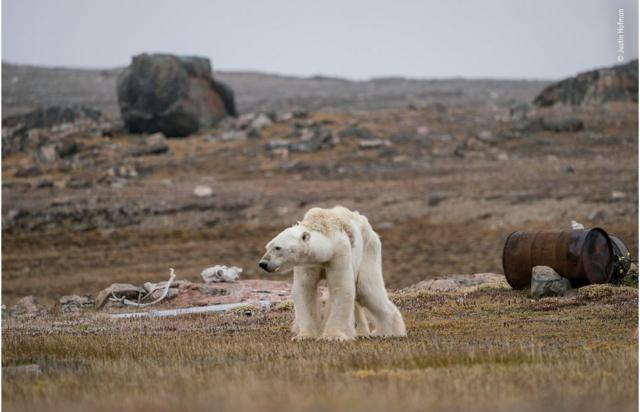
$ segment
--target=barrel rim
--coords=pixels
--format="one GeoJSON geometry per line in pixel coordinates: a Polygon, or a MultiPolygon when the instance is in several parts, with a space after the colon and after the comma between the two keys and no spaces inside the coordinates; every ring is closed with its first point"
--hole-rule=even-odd
{"type": "Polygon", "coordinates": [[[599,227],[596,227],[589,230],[584,239],[585,239],[581,252],[581,262],[585,276],[591,284],[608,283],[610,282],[613,275],[614,268],[614,256],[613,243],[610,236],[604,229],[599,227]],[[588,237],[592,233],[601,233],[606,241],[608,246],[610,259],[609,270],[603,283],[600,279],[595,279],[589,274],[594,275],[589,271],[587,271],[586,264],[587,257],[583,250],[586,246],[586,241],[588,237]]]}
{"type": "Polygon", "coordinates": [[[505,240],[504,247],[503,245],[502,260],[503,271],[508,284],[514,289],[518,289],[518,285],[512,283],[507,273],[505,262],[505,258],[507,250],[507,246],[512,236],[518,233],[524,233],[524,232],[517,230],[515,230],[509,234],[505,240]]]}

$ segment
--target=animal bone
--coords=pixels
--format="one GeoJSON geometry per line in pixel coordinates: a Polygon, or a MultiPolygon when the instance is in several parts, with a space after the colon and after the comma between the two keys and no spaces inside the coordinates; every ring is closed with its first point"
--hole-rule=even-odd
{"type": "Polygon", "coordinates": [[[171,285],[175,279],[176,275],[174,269],[175,268],[170,268],[170,277],[165,286],[162,295],[157,299],[151,302],[147,303],[140,303],[141,300],[143,300],[147,297],[152,295],[158,288],[154,289],[148,293],[143,297],[138,299],[138,302],[134,302],[123,297],[117,297],[112,291],[112,296],[111,301],[117,301],[125,305],[129,306],[140,307],[144,307],[156,304],[160,302],[165,299],[167,295],[171,285]]]}

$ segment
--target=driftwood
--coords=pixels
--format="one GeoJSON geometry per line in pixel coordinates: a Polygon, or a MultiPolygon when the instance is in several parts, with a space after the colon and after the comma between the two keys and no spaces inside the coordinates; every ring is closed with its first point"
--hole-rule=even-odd
{"type": "Polygon", "coordinates": [[[157,287],[150,291],[144,296],[138,299],[138,303],[125,298],[124,296],[120,297],[116,296],[112,291],[112,298],[109,299],[112,301],[119,302],[127,306],[140,307],[144,307],[153,305],[158,303],[165,299],[167,295],[171,285],[175,279],[176,275],[174,269],[170,267],[170,278],[166,283],[162,295],[154,301],[146,303],[140,303],[141,301],[150,296],[156,291],[162,287],[157,287]]]}

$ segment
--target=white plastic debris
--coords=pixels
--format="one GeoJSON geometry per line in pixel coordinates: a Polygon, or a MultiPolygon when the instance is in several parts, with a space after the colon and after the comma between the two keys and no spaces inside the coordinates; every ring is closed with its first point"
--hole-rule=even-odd
{"type": "Polygon", "coordinates": [[[583,230],[585,229],[584,225],[574,220],[571,221],[571,226],[572,230],[583,230]]]}
{"type": "Polygon", "coordinates": [[[229,267],[225,265],[218,265],[211,267],[207,268],[202,271],[201,276],[207,284],[213,283],[226,282],[233,282],[238,279],[243,270],[244,269],[235,266],[229,267]]]}
{"type": "Polygon", "coordinates": [[[271,305],[270,301],[263,300],[259,301],[250,301],[226,304],[221,304],[199,307],[182,308],[163,310],[153,310],[144,312],[112,314],[110,318],[128,318],[151,317],[162,317],[204,313],[217,312],[223,312],[228,310],[246,306],[257,305],[265,309],[269,309],[271,305]]]}

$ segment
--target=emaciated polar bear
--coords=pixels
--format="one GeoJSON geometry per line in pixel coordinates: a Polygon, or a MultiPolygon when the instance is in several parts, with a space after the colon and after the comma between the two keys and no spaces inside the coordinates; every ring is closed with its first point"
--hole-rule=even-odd
{"type": "Polygon", "coordinates": [[[293,292],[295,315],[293,330],[297,334],[293,339],[318,338],[332,340],[348,340],[369,335],[369,325],[365,311],[370,315],[374,328],[371,334],[375,336],[406,336],[404,321],[398,309],[388,298],[382,273],[381,242],[365,216],[339,206],[330,209],[311,208],[301,222],[284,230],[266,245],[266,252],[258,265],[267,272],[283,272],[294,271],[293,292]],[[324,320],[318,296],[318,282],[325,277],[329,288],[328,314],[324,320]]]}

